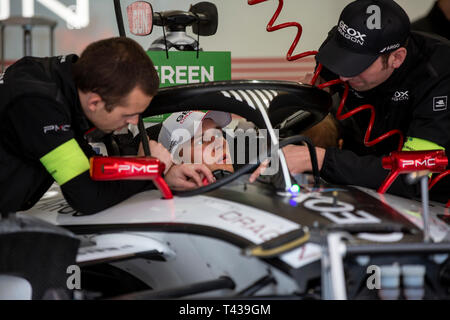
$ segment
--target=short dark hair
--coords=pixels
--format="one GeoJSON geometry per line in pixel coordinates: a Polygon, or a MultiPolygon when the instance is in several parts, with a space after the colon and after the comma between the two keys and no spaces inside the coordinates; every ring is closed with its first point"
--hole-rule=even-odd
{"type": "Polygon", "coordinates": [[[389,53],[384,53],[379,57],[381,57],[381,61],[382,63],[383,69],[387,69],[388,67],[388,63],[389,57],[391,53],[392,52],[387,52],[389,53]]]}
{"type": "Polygon", "coordinates": [[[91,44],[83,51],[80,57],[73,67],[73,76],[77,88],[83,92],[94,92],[100,95],[105,102],[107,111],[113,110],[115,106],[124,102],[125,97],[137,86],[146,94],[150,96],[156,95],[159,85],[159,78],[153,63],[142,47],[135,41],[129,38],[121,37],[116,37],[98,41],[91,44]]]}

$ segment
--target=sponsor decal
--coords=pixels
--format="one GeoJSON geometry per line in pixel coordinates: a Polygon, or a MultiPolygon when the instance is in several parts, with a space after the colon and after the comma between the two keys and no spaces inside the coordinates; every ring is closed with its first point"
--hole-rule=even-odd
{"type": "Polygon", "coordinates": [[[357,43],[361,45],[361,46],[364,45],[366,34],[363,34],[359,31],[353,28],[349,28],[347,24],[345,24],[342,20],[339,22],[338,29],[339,33],[345,38],[355,43],[357,43]]]}
{"type": "Polygon", "coordinates": [[[144,36],[150,34],[152,30],[152,11],[151,7],[147,3],[138,1],[127,7],[127,10],[129,22],[129,28],[131,32],[136,35],[144,36]]]}
{"type": "Polygon", "coordinates": [[[364,210],[355,210],[355,206],[351,204],[333,199],[333,197],[317,196],[308,193],[306,197],[299,197],[292,199],[298,203],[303,203],[304,207],[313,211],[318,212],[325,218],[337,224],[352,224],[375,223],[379,223],[382,221],[364,210]]]}
{"type": "Polygon", "coordinates": [[[180,123],[181,124],[183,124],[187,117],[193,112],[195,111],[183,111],[181,115],[177,117],[176,121],[180,123]]]}
{"type": "Polygon", "coordinates": [[[397,101],[395,102],[409,100],[409,91],[407,90],[405,91],[396,91],[393,96],[392,99],[392,101],[397,101]]]}
{"type": "Polygon", "coordinates": [[[400,43],[395,43],[397,44],[392,44],[385,47],[381,50],[380,49],[380,53],[385,53],[386,51],[390,51],[394,49],[396,49],[400,47],[400,43]]]}
{"type": "Polygon", "coordinates": [[[164,65],[155,67],[161,79],[161,83],[178,84],[184,84],[197,83],[209,81],[214,81],[215,66],[209,66],[208,68],[204,66],[179,65],[177,66],[164,65]]]}
{"type": "Polygon", "coordinates": [[[448,96],[441,96],[437,97],[434,97],[433,100],[433,111],[442,111],[447,109],[447,104],[448,96]]]}
{"type": "Polygon", "coordinates": [[[132,164],[134,165],[119,165],[118,168],[118,172],[120,173],[124,172],[131,173],[156,173],[158,172],[157,169],[158,166],[154,165],[138,165],[132,164]]]}
{"type": "Polygon", "coordinates": [[[421,168],[426,168],[437,165],[436,164],[435,162],[435,158],[429,158],[431,159],[417,160],[402,160],[401,162],[402,168],[410,167],[421,168]]]}
{"type": "Polygon", "coordinates": [[[224,227],[228,224],[233,226],[233,229],[236,228],[242,229],[248,232],[252,233],[259,239],[258,243],[264,242],[277,237],[283,234],[285,232],[277,225],[270,226],[272,225],[263,222],[263,219],[257,219],[253,216],[236,211],[229,211],[219,215],[219,219],[223,220],[224,227]]]}
{"type": "Polygon", "coordinates": [[[48,133],[49,132],[59,132],[63,131],[65,132],[69,131],[71,126],[67,124],[62,124],[64,125],[52,125],[44,126],[43,128],[44,134],[48,133]]]}

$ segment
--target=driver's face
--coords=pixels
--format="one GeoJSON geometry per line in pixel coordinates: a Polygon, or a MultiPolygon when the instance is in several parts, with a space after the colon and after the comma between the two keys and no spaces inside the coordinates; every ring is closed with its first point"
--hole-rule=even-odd
{"type": "Polygon", "coordinates": [[[200,159],[202,163],[206,165],[211,171],[220,170],[225,170],[230,172],[234,172],[228,145],[227,141],[223,137],[222,130],[213,119],[206,119],[202,121],[202,129],[195,137],[191,139],[191,162],[194,163],[200,159]]]}

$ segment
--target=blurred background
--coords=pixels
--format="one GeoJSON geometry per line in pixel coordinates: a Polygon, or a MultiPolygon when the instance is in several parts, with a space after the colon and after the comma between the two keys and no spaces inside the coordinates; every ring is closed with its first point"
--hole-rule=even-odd
{"type": "MultiPolygon", "coordinates": [[[[232,61],[232,79],[274,79],[297,80],[306,72],[312,70],[313,62],[311,58],[293,62],[287,62],[285,56],[296,34],[296,28],[290,28],[268,33],[265,28],[278,6],[278,0],[271,0],[251,6],[244,0],[208,0],[217,6],[219,17],[218,30],[214,36],[200,37],[200,47],[206,51],[231,51],[232,61]]],[[[118,35],[112,0],[0,0],[0,20],[14,16],[33,15],[54,20],[58,23],[55,32],[55,54],[80,53],[90,42],[118,35]]],[[[285,0],[283,9],[275,24],[292,21],[299,22],[303,28],[303,33],[294,54],[310,50],[316,50],[325,38],[332,26],[336,24],[340,12],[351,0],[285,0]]],[[[19,26],[8,26],[4,31],[5,44],[4,53],[7,64],[23,57],[23,29],[19,26]]],[[[32,31],[32,56],[49,56],[49,28],[35,26],[32,31]]],[[[397,0],[413,21],[425,16],[434,4],[435,0],[397,0]]],[[[149,0],[154,11],[179,10],[188,11],[190,5],[201,1],[185,0],[149,0]]],[[[162,36],[162,28],[155,26],[150,36],[136,39],[146,50],[156,38],[162,36]]],[[[187,33],[196,38],[189,26],[187,33]]],[[[123,1],[124,7],[133,1],[123,1]]]]}

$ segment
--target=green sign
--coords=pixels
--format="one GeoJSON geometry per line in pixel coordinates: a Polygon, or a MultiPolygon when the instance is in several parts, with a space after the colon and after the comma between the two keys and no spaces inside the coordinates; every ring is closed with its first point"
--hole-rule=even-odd
{"type": "MultiPolygon", "coordinates": [[[[197,59],[197,52],[193,51],[169,51],[169,59],[167,59],[165,51],[147,51],[147,53],[152,60],[157,70],[160,81],[160,88],[171,86],[214,81],[231,80],[231,52],[199,52],[199,56],[197,59]]],[[[145,122],[162,122],[171,114],[165,114],[157,116],[145,118],[145,122]]]]}

